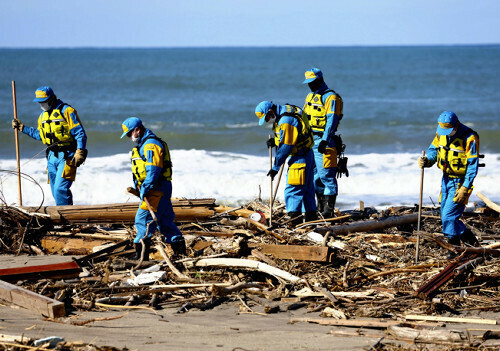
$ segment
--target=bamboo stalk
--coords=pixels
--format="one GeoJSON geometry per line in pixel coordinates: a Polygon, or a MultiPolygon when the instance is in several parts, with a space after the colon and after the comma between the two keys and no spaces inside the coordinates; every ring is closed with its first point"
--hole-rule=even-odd
{"type": "MultiPolygon", "coordinates": [[[[16,155],[17,164],[18,184],[19,202],[19,206],[22,206],[22,199],[21,182],[20,161],[19,139],[18,129],[16,128],[14,129],[15,133],[15,137],[16,155]]],[[[13,103],[14,119],[18,120],[17,119],[17,107],[16,94],[15,81],[12,81],[12,87],[13,103]]]]}

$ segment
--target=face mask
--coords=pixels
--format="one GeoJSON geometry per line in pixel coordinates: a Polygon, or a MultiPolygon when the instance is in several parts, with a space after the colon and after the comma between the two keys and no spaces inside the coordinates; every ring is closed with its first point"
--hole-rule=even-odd
{"type": "Polygon", "coordinates": [[[274,117],[268,119],[267,123],[270,124],[274,124],[276,120],[276,116],[272,116],[274,117]]]}
{"type": "Polygon", "coordinates": [[[48,111],[50,110],[50,106],[48,102],[43,102],[39,103],[42,110],[44,111],[48,111]]]}

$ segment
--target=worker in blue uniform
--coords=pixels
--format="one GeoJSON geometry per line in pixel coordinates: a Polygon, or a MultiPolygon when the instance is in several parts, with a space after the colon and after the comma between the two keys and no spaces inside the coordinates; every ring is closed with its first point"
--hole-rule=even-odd
{"type": "Polygon", "coordinates": [[[337,173],[337,156],[341,153],[340,148],[342,147],[340,139],[334,135],[343,116],[343,102],[341,96],[328,87],[324,81],[322,71],[317,68],[313,68],[305,72],[305,79],[302,84],[308,84],[311,91],[306,97],[303,111],[309,120],[312,130],[314,138],[314,145],[313,149],[315,162],[314,177],[315,190],[318,203],[318,210],[326,218],[330,218],[334,216],[335,206],[338,192],[337,173]]]}
{"type": "Polygon", "coordinates": [[[121,138],[126,136],[136,145],[133,149],[131,157],[133,178],[135,187],[142,201],[139,206],[135,218],[136,236],[133,241],[136,251],[135,260],[140,258],[144,247],[145,253],[143,259],[148,260],[152,235],[158,229],[176,255],[186,255],[185,241],[180,231],[173,221],[175,216],[171,202],[172,188],[172,165],[168,145],[150,130],[146,128],[138,117],[129,117],[122,124],[123,133],[121,138]],[[150,211],[154,212],[157,219],[156,223],[150,211]]]}
{"type": "Polygon", "coordinates": [[[460,245],[460,241],[473,246],[479,245],[477,238],[465,225],[460,219],[473,189],[473,182],[478,172],[479,142],[479,136],[475,131],[461,123],[455,113],[450,111],[445,111],[439,116],[436,134],[427,151],[427,156],[419,157],[418,164],[420,168],[429,167],[436,163],[443,172],[440,197],[441,209],[442,230],[449,243],[455,245],[460,245]]]}
{"type": "Polygon", "coordinates": [[[57,205],[73,205],[73,199],[70,187],[75,180],[77,168],[84,163],[87,156],[87,151],[86,147],[87,137],[84,129],[75,109],[57,98],[52,89],[48,86],[42,86],[36,90],[34,102],[39,102],[42,112],[38,119],[38,128],[26,127],[19,119],[13,119],[12,123],[12,127],[17,129],[36,140],[42,141],[47,147],[46,152],[48,176],[52,194],[57,205]]]}
{"type": "Polygon", "coordinates": [[[285,201],[288,214],[293,219],[292,224],[299,224],[302,220],[301,213],[305,211],[305,221],[317,219],[313,179],[313,171],[314,159],[312,150],[313,140],[308,121],[303,119],[301,109],[292,105],[278,105],[268,101],[263,101],[256,106],[255,113],[259,119],[259,125],[266,123],[272,124],[274,135],[267,143],[268,147],[277,147],[274,163],[267,175],[273,179],[289,156],[287,178],[287,184],[285,188],[285,201]]]}

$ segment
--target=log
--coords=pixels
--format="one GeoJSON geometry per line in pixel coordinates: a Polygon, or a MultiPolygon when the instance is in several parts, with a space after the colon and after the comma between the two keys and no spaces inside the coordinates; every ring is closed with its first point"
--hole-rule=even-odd
{"type": "Polygon", "coordinates": [[[60,263],[43,265],[28,266],[0,269],[0,279],[5,281],[16,282],[19,280],[34,280],[52,278],[57,279],[78,277],[81,269],[77,262],[73,261],[60,263]]]}
{"type": "Polygon", "coordinates": [[[298,283],[302,281],[302,279],[287,272],[283,270],[273,267],[261,262],[246,259],[226,258],[214,258],[210,259],[203,259],[183,262],[186,267],[220,267],[243,268],[254,269],[268,274],[284,280],[290,281],[292,283],[298,283]]]}
{"type": "MultiPolygon", "coordinates": [[[[19,209],[32,213],[39,213],[48,215],[51,221],[55,224],[78,224],[101,223],[112,223],[133,224],[139,203],[137,202],[125,203],[93,205],[52,206],[44,206],[37,210],[37,207],[22,207],[19,209]]],[[[178,200],[172,202],[175,215],[176,222],[190,222],[198,220],[205,220],[216,214],[212,203],[199,204],[194,200],[178,200]]]]}
{"type": "Polygon", "coordinates": [[[38,294],[31,291],[4,281],[0,280],[0,299],[4,300],[11,303],[39,313],[50,318],[56,318],[65,316],[65,305],[61,302],[38,294]]]}
{"type": "Polygon", "coordinates": [[[402,327],[394,325],[388,327],[387,332],[388,334],[398,338],[412,339],[416,342],[425,342],[429,343],[440,342],[461,342],[467,339],[466,338],[465,333],[459,331],[439,330],[435,330],[415,329],[407,327],[402,327]]]}
{"type": "Polygon", "coordinates": [[[406,224],[416,223],[418,219],[418,212],[413,214],[404,215],[400,216],[393,216],[384,218],[377,220],[364,221],[360,221],[342,225],[323,227],[316,228],[315,231],[321,234],[325,234],[328,232],[332,232],[336,235],[340,235],[349,233],[354,232],[366,232],[378,230],[406,224]]]}
{"type": "Polygon", "coordinates": [[[492,201],[480,192],[478,192],[477,195],[489,208],[499,213],[500,213],[500,205],[497,204],[492,201]]]}

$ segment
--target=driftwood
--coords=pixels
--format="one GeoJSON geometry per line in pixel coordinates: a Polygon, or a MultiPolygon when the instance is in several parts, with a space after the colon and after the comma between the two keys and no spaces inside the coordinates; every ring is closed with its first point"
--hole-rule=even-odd
{"type": "Polygon", "coordinates": [[[354,222],[349,224],[333,226],[323,227],[317,228],[315,231],[321,234],[325,234],[329,232],[333,232],[334,234],[339,235],[355,232],[368,232],[376,230],[380,230],[386,228],[407,224],[416,223],[418,219],[418,213],[414,213],[406,215],[386,217],[379,220],[362,221],[354,222]]]}
{"type": "Polygon", "coordinates": [[[332,250],[328,247],[297,245],[281,245],[259,244],[254,245],[249,245],[250,248],[255,247],[264,254],[268,254],[280,259],[290,259],[302,261],[307,261],[330,262],[333,254],[332,250]]]}
{"type": "Polygon", "coordinates": [[[500,213],[500,205],[497,204],[492,201],[480,192],[478,192],[477,195],[488,207],[497,212],[500,213]]]}
{"type": "MultiPolygon", "coordinates": [[[[137,202],[126,203],[93,205],[52,206],[45,206],[38,209],[34,207],[21,207],[23,211],[40,213],[49,215],[50,220],[55,224],[77,224],[100,223],[114,223],[133,224],[139,203],[137,202]]],[[[177,222],[193,221],[200,219],[208,219],[216,213],[213,199],[199,200],[173,200],[172,203],[177,222]]]]}
{"type": "Polygon", "coordinates": [[[254,269],[282,279],[288,281],[292,283],[297,283],[302,280],[298,277],[280,269],[273,267],[261,262],[246,259],[224,258],[215,258],[211,259],[203,259],[183,262],[186,267],[222,267],[243,268],[254,269]]]}
{"type": "Polygon", "coordinates": [[[406,320],[428,321],[449,322],[458,323],[481,324],[496,325],[500,323],[496,320],[490,319],[470,318],[448,317],[433,316],[423,315],[405,315],[406,320]]]}
{"type": "Polygon", "coordinates": [[[362,328],[360,327],[368,328],[383,329],[395,325],[399,325],[402,323],[398,321],[379,321],[363,320],[355,319],[351,320],[327,319],[301,318],[291,318],[290,321],[291,324],[299,322],[313,323],[322,325],[339,326],[351,327],[362,328]]]}

